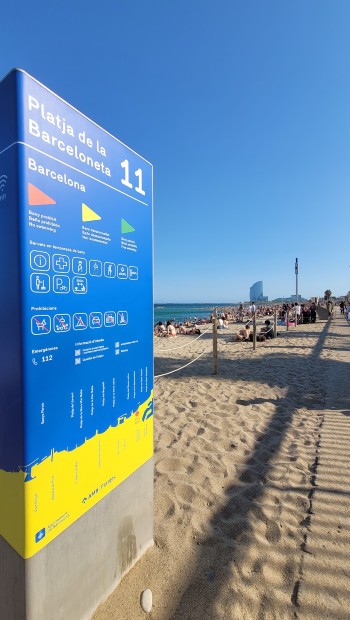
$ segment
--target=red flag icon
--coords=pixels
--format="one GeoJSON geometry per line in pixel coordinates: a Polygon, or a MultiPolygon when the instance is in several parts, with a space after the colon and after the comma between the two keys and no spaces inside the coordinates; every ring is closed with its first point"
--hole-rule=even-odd
{"type": "Polygon", "coordinates": [[[56,201],[42,191],[34,185],[28,182],[28,201],[30,206],[48,205],[52,204],[56,204],[56,201]]]}

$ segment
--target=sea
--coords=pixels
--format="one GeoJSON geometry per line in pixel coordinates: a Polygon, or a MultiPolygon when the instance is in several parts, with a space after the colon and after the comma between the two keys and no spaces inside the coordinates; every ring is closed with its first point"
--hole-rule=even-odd
{"type": "Polygon", "coordinates": [[[154,325],[161,320],[164,324],[168,320],[174,320],[175,322],[182,323],[186,321],[193,321],[196,319],[209,318],[215,307],[220,311],[220,309],[234,306],[239,304],[225,303],[186,303],[181,304],[170,303],[166,304],[154,304],[154,325]]]}

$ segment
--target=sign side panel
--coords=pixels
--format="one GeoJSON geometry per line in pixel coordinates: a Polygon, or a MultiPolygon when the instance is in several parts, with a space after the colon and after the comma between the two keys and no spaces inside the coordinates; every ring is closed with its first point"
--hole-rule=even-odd
{"type": "Polygon", "coordinates": [[[0,313],[2,324],[0,343],[1,370],[0,375],[0,496],[1,500],[0,519],[0,534],[22,557],[24,552],[24,481],[25,477],[24,464],[24,441],[22,381],[21,338],[21,307],[19,250],[19,175],[17,135],[17,85],[19,76],[18,72],[11,72],[0,85],[0,285],[1,289],[0,302],[0,313]]]}

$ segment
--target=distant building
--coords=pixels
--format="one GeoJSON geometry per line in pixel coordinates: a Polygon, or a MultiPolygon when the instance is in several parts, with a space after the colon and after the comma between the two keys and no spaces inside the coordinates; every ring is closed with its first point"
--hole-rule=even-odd
{"type": "Polygon", "coordinates": [[[298,293],[298,297],[294,294],[292,294],[289,299],[289,300],[293,302],[300,301],[302,300],[302,296],[299,294],[298,293]]]}
{"type": "MultiPolygon", "coordinates": [[[[274,299],[271,303],[288,303],[292,302],[294,303],[297,301],[296,296],[297,295],[292,295],[289,297],[283,297],[274,299]]],[[[310,301],[305,298],[304,298],[300,295],[298,295],[298,299],[299,303],[304,303],[308,301],[310,301]]],[[[315,299],[317,298],[312,298],[315,299]]]]}
{"type": "Polygon", "coordinates": [[[250,288],[250,301],[253,302],[253,301],[258,302],[266,302],[268,301],[268,297],[264,296],[263,293],[263,281],[257,281],[257,282],[253,284],[250,288]]]}

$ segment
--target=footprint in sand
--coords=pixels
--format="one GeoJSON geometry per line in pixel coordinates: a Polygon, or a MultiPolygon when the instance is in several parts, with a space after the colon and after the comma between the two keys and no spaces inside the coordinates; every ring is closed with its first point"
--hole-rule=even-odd
{"type": "Polygon", "coordinates": [[[212,385],[209,383],[204,383],[202,384],[203,386],[206,390],[210,390],[212,389],[212,385]]]}
{"type": "Polygon", "coordinates": [[[232,442],[231,442],[228,447],[227,450],[228,451],[234,450],[238,448],[238,443],[232,442]]]}
{"type": "Polygon", "coordinates": [[[257,474],[251,470],[247,469],[249,470],[242,471],[244,472],[239,476],[240,481],[246,483],[253,483],[257,481],[257,474]]]}
{"type": "Polygon", "coordinates": [[[293,586],[294,583],[296,578],[296,568],[295,564],[293,560],[287,560],[286,564],[283,569],[282,574],[282,578],[285,584],[289,587],[293,586]]]}
{"type": "Polygon", "coordinates": [[[188,485],[184,484],[186,485],[180,485],[177,489],[177,494],[181,500],[190,504],[191,504],[196,496],[196,492],[193,488],[192,486],[188,485]]]}
{"type": "Polygon", "coordinates": [[[167,458],[160,460],[157,464],[157,470],[161,472],[162,473],[175,472],[173,471],[181,472],[185,472],[186,470],[184,463],[182,459],[172,458],[167,458]]]}
{"type": "Polygon", "coordinates": [[[216,402],[217,399],[212,396],[209,394],[207,394],[206,397],[206,401],[211,402],[211,403],[216,402]]]}
{"type": "Polygon", "coordinates": [[[158,508],[161,514],[165,517],[169,517],[174,515],[175,513],[175,504],[173,500],[167,495],[166,495],[161,498],[161,500],[159,503],[159,508],[158,508]]]}
{"type": "Polygon", "coordinates": [[[173,503],[168,509],[165,515],[165,517],[169,517],[174,516],[175,512],[175,504],[173,503]]]}
{"type": "Polygon", "coordinates": [[[237,541],[244,535],[248,533],[249,527],[246,521],[240,520],[231,521],[221,524],[221,528],[223,533],[229,540],[233,540],[237,541]]]}
{"type": "Polygon", "coordinates": [[[261,521],[266,524],[267,524],[267,518],[264,513],[260,506],[256,504],[254,504],[251,509],[252,514],[260,521],[261,521]]]}
{"type": "Polygon", "coordinates": [[[300,509],[300,511],[304,513],[307,510],[309,503],[306,497],[296,496],[294,499],[294,503],[295,503],[298,509],[300,509]]]}
{"type": "Polygon", "coordinates": [[[263,564],[261,560],[256,560],[253,565],[252,568],[252,573],[259,574],[261,574],[263,570],[263,564]]]}
{"type": "Polygon", "coordinates": [[[280,516],[282,512],[282,505],[280,500],[276,497],[274,499],[275,508],[274,509],[274,513],[276,518],[280,516]]]}
{"type": "Polygon", "coordinates": [[[277,523],[273,522],[269,520],[266,525],[266,538],[268,542],[277,542],[281,539],[281,535],[280,528],[277,523]]]}

